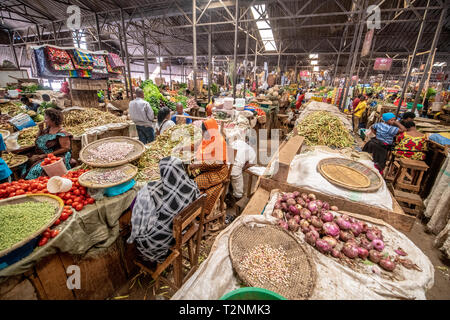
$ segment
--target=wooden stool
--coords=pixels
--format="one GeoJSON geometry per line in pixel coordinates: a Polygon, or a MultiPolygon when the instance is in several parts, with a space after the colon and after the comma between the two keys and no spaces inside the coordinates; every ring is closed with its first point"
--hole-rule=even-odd
{"type": "Polygon", "coordinates": [[[400,168],[399,159],[397,158],[396,157],[393,161],[389,162],[385,170],[384,171],[384,179],[388,182],[389,182],[393,183],[398,172],[400,168]]]}
{"type": "Polygon", "coordinates": [[[405,159],[399,159],[400,168],[398,171],[394,180],[394,189],[399,190],[405,190],[414,193],[419,193],[422,179],[424,174],[429,168],[424,161],[405,159]]]}
{"type": "Polygon", "coordinates": [[[399,202],[399,204],[406,213],[408,213],[412,214],[416,216],[420,215],[424,207],[423,202],[421,198],[418,194],[410,193],[398,190],[394,190],[394,195],[395,199],[399,202]]]}

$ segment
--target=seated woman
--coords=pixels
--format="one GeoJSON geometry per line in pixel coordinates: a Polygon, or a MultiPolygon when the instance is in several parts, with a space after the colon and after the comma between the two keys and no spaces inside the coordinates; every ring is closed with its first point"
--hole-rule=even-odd
{"type": "Polygon", "coordinates": [[[396,145],[394,151],[394,156],[401,158],[406,158],[414,160],[425,160],[425,153],[422,151],[426,151],[426,136],[422,133],[416,130],[415,124],[413,121],[409,121],[403,124],[406,127],[407,131],[399,134],[396,138],[396,145]]]}
{"type": "Polygon", "coordinates": [[[204,121],[202,125],[203,137],[202,143],[196,155],[197,161],[189,167],[191,174],[202,193],[206,193],[207,196],[204,207],[206,216],[212,212],[215,203],[220,195],[220,192],[228,175],[229,169],[226,163],[227,157],[227,145],[225,140],[219,131],[218,125],[215,119],[211,119],[204,121]]]}
{"type": "Polygon", "coordinates": [[[158,115],[158,123],[156,133],[156,135],[160,135],[164,133],[164,131],[175,125],[175,123],[171,120],[170,119],[170,109],[166,107],[164,107],[159,110],[158,115]]]}
{"type": "Polygon", "coordinates": [[[70,162],[71,158],[71,147],[72,135],[68,133],[62,128],[63,118],[62,112],[54,108],[50,108],[45,111],[45,123],[46,127],[44,130],[44,125],[42,122],[39,126],[39,131],[36,140],[35,154],[30,158],[31,168],[27,174],[25,179],[29,180],[37,178],[43,174],[43,169],[41,166],[41,162],[46,158],[48,154],[52,153],[56,156],[63,157],[67,169],[71,168],[70,162]]]}
{"type": "Polygon", "coordinates": [[[126,242],[131,243],[135,242],[137,248],[145,260],[149,261],[154,264],[163,262],[168,255],[170,247],[174,244],[173,231],[173,218],[186,207],[193,202],[200,196],[200,192],[194,181],[189,178],[181,160],[174,157],[167,157],[160,160],[159,164],[161,179],[156,181],[151,181],[139,191],[133,208],[131,220],[132,226],[131,235],[126,242]]]}

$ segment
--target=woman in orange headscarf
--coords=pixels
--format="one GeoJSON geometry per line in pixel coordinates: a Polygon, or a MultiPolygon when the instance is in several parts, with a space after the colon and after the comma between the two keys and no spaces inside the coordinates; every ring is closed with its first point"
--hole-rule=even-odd
{"type": "Polygon", "coordinates": [[[227,155],[227,145],[225,140],[219,130],[218,125],[215,119],[208,119],[202,123],[203,139],[201,145],[198,150],[196,157],[197,163],[190,165],[189,170],[202,193],[206,193],[207,195],[205,206],[205,211],[206,215],[211,213],[218,198],[219,197],[224,184],[228,177],[229,169],[226,163],[227,155]]]}

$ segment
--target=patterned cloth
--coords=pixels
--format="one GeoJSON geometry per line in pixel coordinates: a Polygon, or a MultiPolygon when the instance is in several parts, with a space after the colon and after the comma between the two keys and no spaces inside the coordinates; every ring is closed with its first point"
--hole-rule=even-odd
{"type": "Polygon", "coordinates": [[[74,66],[68,53],[64,50],[50,47],[46,47],[46,51],[48,60],[50,62],[50,66],[55,70],[74,70],[74,66]]]}
{"type": "Polygon", "coordinates": [[[87,64],[79,63],[75,56],[75,53],[73,53],[77,50],[69,50],[68,53],[71,58],[74,65],[75,69],[80,70],[93,70],[93,64],[87,64]]]}
{"type": "Polygon", "coordinates": [[[94,61],[92,55],[88,53],[85,53],[75,49],[74,52],[74,56],[77,61],[79,64],[88,65],[92,65],[94,61]]]}
{"type": "Polygon", "coordinates": [[[69,76],[73,78],[91,78],[92,74],[92,71],[90,70],[72,70],[74,71],[69,71],[69,76]]]}
{"type": "Polygon", "coordinates": [[[108,57],[104,60],[106,60],[106,64],[107,70],[109,73],[122,74],[122,67],[112,67],[111,63],[111,59],[108,54],[108,57]]]}
{"type": "Polygon", "coordinates": [[[398,135],[396,139],[396,146],[394,152],[396,157],[412,159],[413,160],[425,160],[425,152],[421,152],[427,150],[426,141],[426,136],[415,137],[411,136],[405,132],[398,135]]]}
{"type": "Polygon", "coordinates": [[[109,53],[108,56],[108,60],[112,68],[124,67],[125,65],[124,63],[118,55],[114,53],[109,53]]]}
{"type": "Polygon", "coordinates": [[[68,77],[68,72],[64,70],[55,70],[50,66],[43,47],[33,50],[33,54],[32,61],[35,65],[32,69],[36,70],[36,77],[45,78],[61,78],[68,77]]]}
{"type": "Polygon", "coordinates": [[[226,164],[208,163],[201,163],[200,169],[200,174],[194,179],[199,188],[202,192],[207,194],[207,196],[204,207],[205,211],[205,216],[211,213],[213,209],[215,203],[220,195],[220,192],[223,186],[224,181],[227,179],[229,170],[228,166],[226,164]]]}
{"type": "Polygon", "coordinates": [[[126,242],[131,243],[135,242],[137,248],[143,256],[144,260],[149,260],[155,262],[163,262],[167,255],[174,241],[173,236],[173,218],[186,207],[201,195],[197,185],[188,176],[180,159],[173,157],[166,157],[159,162],[161,180],[150,182],[138,192],[131,219],[132,225],[131,235],[126,242]]]}
{"type": "Polygon", "coordinates": [[[102,55],[92,55],[93,59],[93,63],[94,67],[93,72],[103,74],[107,74],[108,72],[105,59],[102,55]]]}
{"type": "Polygon", "coordinates": [[[382,122],[378,123],[377,123],[372,126],[376,131],[376,138],[382,142],[387,144],[390,145],[393,143],[394,138],[397,134],[399,130],[397,127],[391,126],[386,123],[382,122]]]}

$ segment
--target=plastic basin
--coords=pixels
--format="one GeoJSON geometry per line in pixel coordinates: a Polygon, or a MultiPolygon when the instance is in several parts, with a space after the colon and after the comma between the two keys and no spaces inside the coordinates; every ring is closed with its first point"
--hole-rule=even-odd
{"type": "Polygon", "coordinates": [[[44,166],[42,166],[43,169],[49,177],[57,176],[61,176],[67,173],[68,170],[67,169],[64,162],[65,159],[62,156],[61,159],[56,162],[55,163],[44,166]]]}
{"type": "Polygon", "coordinates": [[[224,295],[220,300],[287,300],[286,298],[274,292],[262,288],[252,287],[246,287],[244,288],[236,289],[224,295]]]}

